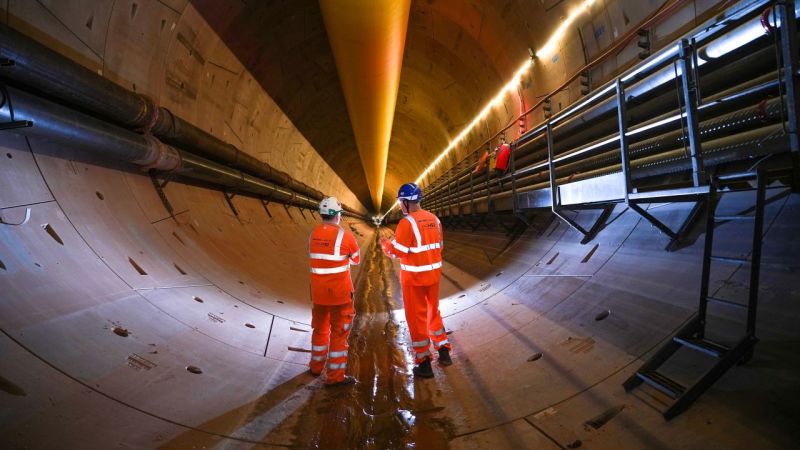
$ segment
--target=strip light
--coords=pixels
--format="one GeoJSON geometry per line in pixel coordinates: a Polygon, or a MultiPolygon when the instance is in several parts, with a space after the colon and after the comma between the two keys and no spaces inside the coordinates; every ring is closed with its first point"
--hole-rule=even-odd
{"type": "MultiPolygon", "coordinates": [[[[521,80],[528,72],[535,59],[527,59],[515,72],[513,76],[476,116],[425,169],[414,182],[419,184],[470,132],[496,107],[502,104],[505,96],[510,92],[515,91],[521,80]]],[[[579,7],[572,11],[558,27],[541,49],[535,53],[537,57],[548,57],[554,52],[559,41],[578,17],[589,9],[596,0],[584,0],[579,7]]],[[[396,202],[381,216],[381,220],[400,204],[396,202]]]]}

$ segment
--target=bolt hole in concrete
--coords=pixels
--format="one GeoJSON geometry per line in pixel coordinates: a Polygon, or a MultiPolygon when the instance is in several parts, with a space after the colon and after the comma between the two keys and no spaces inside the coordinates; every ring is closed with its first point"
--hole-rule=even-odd
{"type": "Polygon", "coordinates": [[[199,303],[204,303],[204,300],[201,298],[197,296],[193,296],[193,300],[194,300],[199,303]]]}
{"type": "Polygon", "coordinates": [[[96,190],[96,195],[99,200],[104,200],[104,196],[101,192],[97,191],[96,190]]]}
{"type": "Polygon", "coordinates": [[[542,358],[543,356],[544,355],[540,352],[538,353],[537,353],[528,358],[527,362],[533,362],[538,360],[542,358]]]}
{"type": "Polygon", "coordinates": [[[0,376],[0,390],[12,395],[17,396],[27,396],[26,392],[19,386],[4,377],[0,376]]]}
{"type": "Polygon", "coordinates": [[[5,265],[1,259],[0,261],[0,269],[5,270],[3,271],[7,270],[7,269],[5,265]]]}
{"type": "Polygon", "coordinates": [[[624,405],[619,405],[611,408],[605,411],[592,419],[585,422],[584,425],[587,430],[591,427],[593,429],[599,429],[617,415],[624,409],[624,405]]]}
{"type": "Polygon", "coordinates": [[[126,329],[118,326],[113,328],[113,332],[117,335],[123,337],[128,337],[130,332],[126,329]]]}
{"type": "Polygon", "coordinates": [[[143,268],[131,258],[129,256],[129,262],[140,275],[147,275],[147,274],[143,268]]]}
{"type": "Polygon", "coordinates": [[[559,255],[560,252],[556,252],[556,253],[546,264],[548,265],[552,264],[559,255]]]}
{"type": "Polygon", "coordinates": [[[462,298],[466,296],[466,294],[462,294],[457,298],[462,298]]]}
{"type": "Polygon", "coordinates": [[[601,321],[605,319],[610,315],[611,311],[609,310],[605,310],[596,315],[594,320],[597,321],[601,321]]]}
{"type": "Polygon", "coordinates": [[[599,244],[595,244],[593,247],[581,261],[581,263],[587,263],[593,255],[598,248],[599,246],[599,244]]]}
{"type": "Polygon", "coordinates": [[[51,238],[61,245],[65,245],[63,241],[51,225],[46,223],[47,224],[42,224],[42,228],[51,236],[51,238]]]}
{"type": "Polygon", "coordinates": [[[13,157],[11,153],[6,153],[7,158],[12,159],[13,157]]]}
{"type": "Polygon", "coordinates": [[[245,323],[245,326],[249,328],[255,328],[255,325],[254,325],[250,323],[245,323]]]}
{"type": "Polygon", "coordinates": [[[186,370],[194,374],[201,374],[203,373],[201,369],[200,368],[195,366],[190,365],[186,367],[186,370]]]}

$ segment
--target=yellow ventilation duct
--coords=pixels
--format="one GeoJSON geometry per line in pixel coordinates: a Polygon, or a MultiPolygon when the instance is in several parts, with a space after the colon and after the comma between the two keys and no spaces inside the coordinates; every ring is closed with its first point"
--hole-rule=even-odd
{"type": "Polygon", "coordinates": [[[374,206],[379,211],[381,206],[388,155],[388,150],[398,90],[410,9],[410,0],[320,0],[321,11],[335,60],[356,142],[374,206]]]}

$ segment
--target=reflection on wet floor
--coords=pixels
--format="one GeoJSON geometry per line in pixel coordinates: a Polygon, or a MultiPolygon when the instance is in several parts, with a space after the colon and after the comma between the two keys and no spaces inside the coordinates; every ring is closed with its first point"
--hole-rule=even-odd
{"type": "Polygon", "coordinates": [[[354,386],[318,390],[305,407],[296,425],[294,446],[302,448],[337,449],[383,449],[406,448],[434,449],[447,448],[448,434],[446,424],[439,420],[427,420],[426,415],[441,408],[435,408],[425,396],[415,395],[415,384],[409,370],[413,364],[403,342],[403,333],[407,333],[393,318],[392,311],[401,306],[399,278],[391,261],[382,255],[379,244],[373,243],[367,252],[357,284],[355,302],[357,313],[350,338],[348,372],[360,381],[354,386]]]}

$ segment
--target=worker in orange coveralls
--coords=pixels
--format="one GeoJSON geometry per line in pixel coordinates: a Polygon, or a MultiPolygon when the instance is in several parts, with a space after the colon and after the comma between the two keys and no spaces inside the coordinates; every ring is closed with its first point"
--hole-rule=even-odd
{"type": "Polygon", "coordinates": [[[451,345],[448,340],[439,309],[439,291],[441,274],[443,237],[441,223],[435,215],[421,208],[422,191],[415,183],[407,183],[400,187],[398,198],[404,218],[398,223],[393,241],[383,238],[381,242],[384,253],[393,258],[400,258],[402,292],[406,318],[412,342],[416,365],[413,370],[414,376],[431,379],[434,375],[431,365],[430,341],[439,355],[438,362],[446,367],[452,364],[450,355],[451,345]]]}
{"type": "Polygon", "coordinates": [[[343,208],[335,197],[329,197],[322,200],[319,209],[323,222],[314,229],[309,238],[309,251],[311,278],[312,316],[312,351],[310,365],[311,375],[318,376],[322,373],[327,358],[327,368],[326,387],[352,384],[356,381],[354,377],[345,375],[348,353],[348,337],[355,314],[353,299],[354,289],[350,273],[350,264],[357,265],[360,261],[359,248],[353,234],[345,230],[339,225],[343,208]]]}

